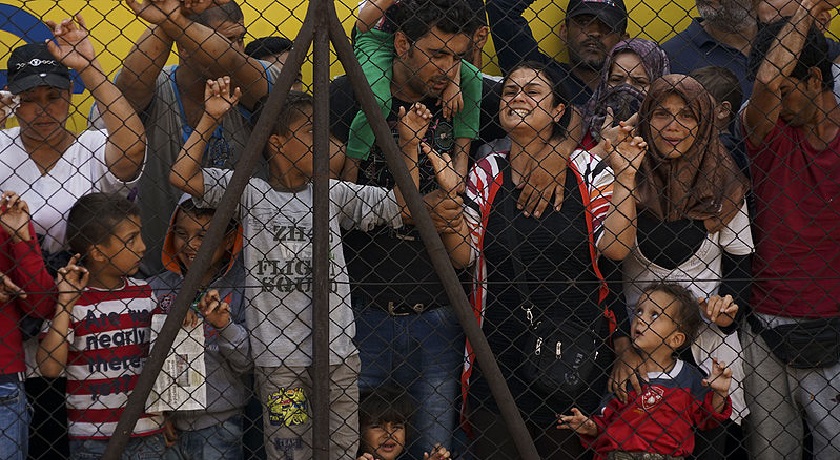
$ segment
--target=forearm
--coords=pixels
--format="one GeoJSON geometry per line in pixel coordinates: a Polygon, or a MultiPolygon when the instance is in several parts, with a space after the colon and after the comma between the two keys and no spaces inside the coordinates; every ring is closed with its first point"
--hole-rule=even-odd
{"type": "Polygon", "coordinates": [[[150,25],[132,48],[127,56],[123,61],[123,67],[116,79],[115,84],[135,110],[137,113],[146,109],[151,101],[156,91],[156,83],[158,76],[165,65],[171,52],[173,41],[158,25],[150,25]]]}
{"type": "Polygon", "coordinates": [[[235,373],[240,375],[250,371],[253,367],[253,360],[250,355],[250,346],[247,332],[243,326],[232,321],[228,326],[219,331],[219,349],[221,353],[228,365],[235,373]]]}
{"type": "Polygon", "coordinates": [[[756,75],[756,83],[767,85],[779,85],[783,78],[790,76],[797,63],[798,57],[803,48],[808,31],[814,22],[813,5],[812,0],[803,0],[796,12],[782,28],[759,68],[756,75]]]}
{"type": "Polygon", "coordinates": [[[520,62],[527,60],[534,60],[540,62],[544,62],[548,59],[541,53],[528,22],[522,15],[531,2],[524,0],[487,0],[486,9],[500,67],[505,73],[520,62]]]}
{"type": "Polygon", "coordinates": [[[727,404],[727,400],[729,396],[728,392],[720,392],[713,390],[712,401],[712,407],[716,413],[722,413],[726,408],[727,404]]]}
{"type": "Polygon", "coordinates": [[[53,378],[59,376],[66,366],[69,346],[67,342],[70,323],[70,314],[67,308],[72,309],[72,306],[66,308],[64,305],[58,305],[55,316],[45,336],[41,339],[37,353],[37,364],[39,369],[44,376],[53,378]]]}
{"type": "Polygon", "coordinates": [[[206,115],[201,118],[197,127],[193,131],[180,151],[178,157],[172,167],[170,174],[170,183],[177,188],[195,197],[204,196],[204,175],[201,169],[201,162],[208,142],[218,123],[210,117],[206,115]]]}
{"type": "MultiPolygon", "coordinates": [[[[41,250],[36,238],[30,239],[32,240],[11,244],[11,252],[16,262],[12,276],[12,280],[27,294],[26,299],[18,299],[19,303],[25,312],[42,318],[47,317],[54,311],[55,299],[55,282],[46,269],[41,250]]],[[[34,236],[34,228],[31,222],[27,225],[34,236]]]]}
{"type": "Polygon", "coordinates": [[[268,81],[263,66],[256,60],[250,58],[238,49],[234,47],[230,41],[213,30],[179,15],[164,22],[160,25],[168,35],[176,38],[179,48],[187,53],[192,61],[197,65],[208,68],[211,73],[230,76],[232,87],[241,87],[243,96],[239,102],[247,108],[252,108],[268,91],[268,81]]]}
{"type": "Polygon", "coordinates": [[[468,226],[464,223],[463,223],[449,232],[444,232],[440,234],[443,243],[450,256],[450,260],[456,269],[463,269],[472,265],[474,258],[474,249],[470,243],[471,237],[468,226]]]}
{"type": "Polygon", "coordinates": [[[80,77],[95,99],[108,135],[108,141],[105,156],[108,168],[115,177],[124,182],[132,181],[136,178],[142,167],[146,148],[145,127],[132,106],[116,85],[109,81],[98,62],[94,60],[86,68],[78,70],[80,77]]]}
{"type": "Polygon", "coordinates": [[[632,192],[635,187],[635,173],[619,174],[613,184],[613,192],[610,209],[603,225],[603,233],[598,242],[598,249],[602,255],[616,261],[624,259],[628,254],[635,243],[636,235],[636,202],[632,192]]]}
{"type": "Polygon", "coordinates": [[[378,21],[382,18],[386,10],[395,3],[395,0],[371,0],[366,3],[359,13],[356,23],[356,28],[363,33],[368,31],[375,26],[378,21]]]}
{"type": "MultiPolygon", "coordinates": [[[[404,160],[414,186],[414,191],[417,191],[419,187],[419,175],[418,158],[419,142],[415,141],[406,142],[400,141],[404,160]]],[[[394,192],[397,205],[401,210],[402,218],[403,222],[411,222],[411,214],[405,201],[402,191],[398,186],[395,185],[394,192]]]]}

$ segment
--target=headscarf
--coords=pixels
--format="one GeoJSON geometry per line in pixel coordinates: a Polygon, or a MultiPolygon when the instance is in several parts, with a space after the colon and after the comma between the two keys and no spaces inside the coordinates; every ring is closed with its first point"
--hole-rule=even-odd
{"type": "MultiPolygon", "coordinates": [[[[600,131],[607,114],[607,107],[612,107],[617,100],[626,101],[629,105],[640,104],[644,97],[644,92],[628,84],[623,84],[610,88],[609,81],[612,68],[617,56],[630,52],[638,56],[651,82],[670,73],[669,59],[663,50],[654,42],[644,39],[634,38],[618,42],[611,50],[602,69],[599,85],[586,105],[583,114],[585,132],[589,132],[596,140],[600,139],[600,131]]],[[[624,121],[621,117],[617,117],[617,121],[624,121]]]]}
{"type": "Polygon", "coordinates": [[[664,221],[674,221],[682,219],[702,220],[710,234],[719,231],[734,218],[741,208],[749,183],[719,139],[719,131],[714,124],[714,105],[711,97],[702,85],[691,77],[680,75],[667,75],[653,82],[639,112],[640,120],[639,131],[642,138],[648,141],[648,152],[642,162],[638,175],[637,197],[641,209],[646,209],[664,221]],[[695,142],[684,155],[674,159],[666,159],[652,141],[650,122],[652,112],[670,95],[676,95],[683,99],[694,115],[698,123],[695,142]]]}

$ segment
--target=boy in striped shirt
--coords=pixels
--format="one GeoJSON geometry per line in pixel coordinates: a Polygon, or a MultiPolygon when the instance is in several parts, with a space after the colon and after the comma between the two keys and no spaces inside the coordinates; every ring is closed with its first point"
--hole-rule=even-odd
{"type": "MultiPolygon", "coordinates": [[[[123,411],[148,355],[152,309],[156,306],[151,289],[144,281],[131,278],[138,271],[145,247],[140,235],[141,225],[138,206],[122,197],[104,193],[92,193],[81,197],[68,214],[68,246],[76,255],[58,274],[59,297],[54,318],[40,344],[37,357],[39,367],[44,376],[55,377],[66,371],[67,379],[67,404],[71,459],[101,457],[123,411]]],[[[162,432],[163,418],[162,414],[143,414],[137,423],[122,458],[162,458],[165,448],[162,432]]]]}

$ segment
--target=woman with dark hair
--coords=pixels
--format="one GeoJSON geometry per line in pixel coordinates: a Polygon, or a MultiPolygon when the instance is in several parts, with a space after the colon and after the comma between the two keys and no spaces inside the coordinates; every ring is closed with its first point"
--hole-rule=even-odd
{"type": "MultiPolygon", "coordinates": [[[[615,173],[601,160],[583,149],[567,154],[560,170],[550,171],[566,187],[560,210],[551,207],[540,218],[527,218],[514,209],[526,164],[533,157],[542,157],[546,151],[560,152],[568,118],[567,99],[560,85],[562,80],[544,65],[524,62],[510,72],[503,86],[498,118],[509,136],[490,144],[492,153],[474,166],[468,177],[463,240],[446,240],[455,266],[464,267],[476,262],[472,296],[473,306],[542,459],[575,458],[584,451],[576,437],[554,428],[553,417],[576,404],[594,410],[607,381],[603,370],[610,366],[611,358],[605,345],[599,348],[595,369],[578,395],[537,389],[525,374],[522,365],[529,353],[528,335],[532,322],[546,319],[596,330],[603,340],[609,332],[608,321],[603,321],[606,286],[598,268],[599,257],[622,260],[635,240],[635,199],[630,195],[635,186],[635,172],[646,147],[640,138],[626,137],[614,151],[611,160],[615,173]]],[[[519,458],[483,374],[469,362],[462,377],[471,423],[477,435],[473,447],[478,458],[519,458]]]]}
{"type": "MultiPolygon", "coordinates": [[[[623,262],[624,292],[629,305],[635,304],[644,286],[654,282],[675,282],[689,289],[700,299],[705,322],[685,359],[698,365],[708,374],[714,359],[727,364],[733,371],[732,401],[733,405],[732,422],[739,424],[748,411],[743,398],[741,348],[736,331],[735,313],[746,308],[750,274],[750,256],[753,251],[753,244],[744,197],[748,187],[747,180],[719,139],[718,129],[714,125],[714,104],[712,98],[699,82],[688,76],[671,75],[655,80],[639,112],[639,133],[648,142],[650,153],[642,160],[637,179],[638,219],[637,242],[623,262]],[[734,301],[735,308],[721,307],[734,301]]],[[[695,458],[725,458],[724,438],[713,431],[698,435],[695,458]],[[714,449],[703,454],[712,442],[714,449]]],[[[628,367],[617,366],[615,372],[616,382],[622,382],[629,373],[628,367]]],[[[622,384],[614,389],[621,393],[622,384]]]]}
{"type": "Polygon", "coordinates": [[[669,58],[657,43],[643,39],[635,38],[621,41],[612,48],[602,69],[600,83],[583,110],[583,137],[581,143],[582,148],[591,149],[601,140],[601,129],[609,116],[613,119],[613,127],[620,121],[626,121],[636,114],[652,82],[664,75],[670,74],[669,58]],[[610,116],[608,108],[613,112],[610,116]]]}

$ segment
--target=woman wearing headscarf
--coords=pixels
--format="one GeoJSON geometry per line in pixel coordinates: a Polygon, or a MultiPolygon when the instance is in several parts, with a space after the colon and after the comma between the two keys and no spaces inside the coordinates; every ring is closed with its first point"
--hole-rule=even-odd
{"type": "MultiPolygon", "coordinates": [[[[745,199],[748,183],[729,153],[720,142],[713,115],[714,105],[712,98],[699,82],[690,77],[679,75],[667,75],[653,82],[639,112],[639,134],[649,144],[649,152],[641,162],[634,194],[638,201],[637,242],[623,262],[624,291],[628,305],[635,305],[644,286],[663,280],[679,283],[692,291],[698,298],[706,321],[691,348],[682,358],[695,363],[708,374],[713,358],[732,368],[733,422],[738,425],[747,413],[741,383],[743,376],[735,313],[746,308],[749,289],[750,260],[753,244],[745,199]]],[[[723,428],[699,434],[694,458],[725,458],[723,428]]],[[[613,385],[624,380],[618,367],[613,385]]]]}
{"type": "Polygon", "coordinates": [[[664,75],[670,74],[669,59],[663,50],[654,42],[644,39],[635,38],[621,41],[612,48],[602,69],[600,82],[583,111],[583,136],[580,147],[591,150],[601,139],[601,130],[608,116],[608,108],[612,109],[612,116],[615,122],[628,120],[636,113],[652,82],[664,75]]]}

